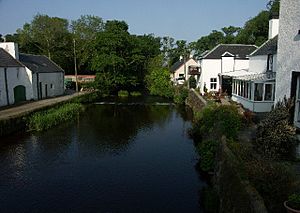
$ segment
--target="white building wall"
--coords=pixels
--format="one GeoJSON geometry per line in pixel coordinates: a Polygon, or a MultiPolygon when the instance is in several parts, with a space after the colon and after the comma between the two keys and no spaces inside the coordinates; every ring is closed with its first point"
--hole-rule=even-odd
{"type": "MultiPolygon", "coordinates": [[[[54,73],[38,73],[38,77],[39,81],[40,82],[42,87],[40,91],[42,91],[42,98],[59,96],[64,94],[64,73],[62,72],[56,72],[54,73]],[[47,88],[47,93],[46,90],[46,86],[47,88]]],[[[34,74],[33,79],[33,87],[34,99],[38,99],[38,95],[37,88],[39,88],[40,84],[38,86],[37,78],[37,74],[34,74]]]]}
{"type": "Polygon", "coordinates": [[[204,85],[206,85],[206,87],[208,90],[209,93],[210,91],[210,79],[213,78],[217,78],[217,89],[213,91],[218,91],[220,88],[219,75],[217,74],[221,73],[222,62],[221,59],[204,59],[202,60],[201,61],[201,74],[199,84],[200,91],[203,95],[204,91],[204,85]]]}
{"type": "Polygon", "coordinates": [[[249,69],[249,60],[247,59],[248,60],[239,59],[235,59],[234,66],[234,70],[238,70],[249,69]]]}
{"type": "Polygon", "coordinates": [[[249,70],[250,72],[261,73],[265,73],[267,69],[267,62],[268,56],[266,55],[260,55],[258,56],[251,56],[249,62],[249,70]]]}
{"type": "Polygon", "coordinates": [[[277,35],[278,35],[279,29],[279,19],[271,19],[269,22],[269,30],[268,39],[272,39],[273,38],[277,35]]]}
{"type": "Polygon", "coordinates": [[[300,0],[281,0],[280,16],[279,33],[278,48],[277,63],[276,86],[276,92],[275,101],[277,102],[285,97],[283,96],[290,97],[291,93],[290,88],[291,90],[292,71],[300,71],[300,36],[298,33],[300,29],[300,17],[299,13],[300,9],[300,0]]]}
{"type": "MultiPolygon", "coordinates": [[[[188,75],[188,70],[189,66],[199,66],[199,65],[196,61],[192,60],[188,60],[185,65],[186,67],[186,80],[189,79],[190,75],[188,75]]],[[[178,78],[180,74],[184,74],[183,75],[185,74],[184,69],[184,65],[182,66],[177,70],[176,71],[172,77],[176,79],[178,78]]]]}
{"type": "Polygon", "coordinates": [[[6,106],[7,104],[6,92],[5,85],[4,69],[5,68],[0,68],[0,106],[6,106]]]}
{"type": "Polygon", "coordinates": [[[222,57],[222,65],[220,74],[221,73],[232,72],[234,68],[234,57],[222,57]]]}

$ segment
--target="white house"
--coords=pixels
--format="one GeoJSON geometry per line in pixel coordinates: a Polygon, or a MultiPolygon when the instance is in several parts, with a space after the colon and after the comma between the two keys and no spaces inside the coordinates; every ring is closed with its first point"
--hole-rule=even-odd
{"type": "Polygon", "coordinates": [[[249,56],[249,70],[239,71],[228,73],[229,76],[232,77],[232,100],[239,103],[243,105],[243,107],[253,112],[270,112],[274,104],[275,90],[275,81],[277,65],[277,50],[279,22],[278,16],[273,16],[269,22],[269,40],[267,41],[249,56]]]}
{"type": "Polygon", "coordinates": [[[171,78],[174,83],[179,79],[181,79],[188,80],[192,75],[195,76],[197,82],[199,79],[200,73],[199,66],[196,60],[191,57],[189,59],[185,60],[182,58],[174,64],[172,65],[170,69],[171,73],[171,78]]]}
{"type": "Polygon", "coordinates": [[[279,32],[278,40],[277,63],[276,78],[276,82],[275,103],[285,98],[294,98],[295,100],[294,122],[297,127],[300,128],[300,13],[299,15],[300,7],[300,0],[280,0],[280,9],[279,32]]]}
{"type": "Polygon", "coordinates": [[[23,54],[19,54],[18,45],[11,42],[0,43],[0,82],[5,81],[0,84],[0,106],[10,105],[27,100],[37,100],[62,95],[64,94],[64,71],[51,60],[44,56],[23,54]]]}
{"type": "Polygon", "coordinates": [[[253,45],[231,44],[220,44],[210,51],[206,52],[200,59],[200,65],[201,73],[200,80],[198,84],[201,93],[203,94],[206,87],[207,92],[218,92],[222,89],[223,92],[231,93],[231,83],[229,79],[222,75],[223,73],[227,73],[239,70],[249,69],[249,56],[257,47],[253,45]]]}

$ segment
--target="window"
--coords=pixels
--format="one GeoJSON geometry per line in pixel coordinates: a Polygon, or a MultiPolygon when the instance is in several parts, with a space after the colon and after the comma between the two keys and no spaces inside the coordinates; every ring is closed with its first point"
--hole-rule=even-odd
{"type": "Polygon", "coordinates": [[[211,78],[210,81],[211,82],[210,85],[210,89],[212,90],[216,90],[217,88],[217,78],[211,78]]]}
{"type": "Polygon", "coordinates": [[[273,69],[273,55],[271,54],[268,55],[267,64],[267,71],[272,71],[273,69]]]}
{"type": "Polygon", "coordinates": [[[255,83],[254,99],[254,101],[262,101],[263,99],[263,88],[264,84],[262,83],[255,83]]]}
{"type": "Polygon", "coordinates": [[[53,84],[50,84],[50,88],[53,89],[53,84]]]}
{"type": "Polygon", "coordinates": [[[271,84],[265,84],[265,95],[264,100],[267,101],[272,101],[273,97],[272,91],[273,89],[273,85],[271,84]]]}

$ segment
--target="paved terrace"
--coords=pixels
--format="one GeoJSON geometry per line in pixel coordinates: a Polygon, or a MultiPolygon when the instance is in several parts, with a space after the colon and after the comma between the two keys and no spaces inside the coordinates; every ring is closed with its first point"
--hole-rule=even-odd
{"type": "Polygon", "coordinates": [[[59,97],[41,100],[28,103],[17,106],[13,106],[8,108],[0,109],[0,120],[6,120],[12,118],[19,117],[30,113],[41,109],[47,107],[55,105],[59,103],[67,101],[75,97],[84,95],[90,92],[78,92],[80,93],[76,93],[69,95],[61,96],[59,97]]]}

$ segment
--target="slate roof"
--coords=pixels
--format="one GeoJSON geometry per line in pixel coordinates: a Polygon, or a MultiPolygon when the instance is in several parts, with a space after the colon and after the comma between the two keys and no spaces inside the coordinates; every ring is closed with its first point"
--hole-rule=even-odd
{"type": "Polygon", "coordinates": [[[258,48],[254,45],[233,44],[232,44],[221,44],[217,46],[205,55],[204,54],[203,59],[221,59],[223,54],[227,52],[235,56],[236,58],[241,59],[248,59],[248,57],[251,53],[257,49],[258,48]]]}
{"type": "MultiPolygon", "coordinates": [[[[184,64],[184,60],[180,60],[178,61],[171,66],[170,71],[173,72],[174,72],[178,69],[184,64]]],[[[188,62],[190,60],[195,60],[192,58],[189,59],[185,62],[188,62]]]]}
{"type": "Polygon", "coordinates": [[[273,38],[267,41],[255,51],[250,55],[253,56],[257,56],[262,55],[275,54],[277,53],[278,43],[278,35],[273,38]]]}
{"type": "Polygon", "coordinates": [[[19,54],[19,58],[20,62],[24,64],[27,67],[33,72],[36,73],[36,72],[41,73],[48,73],[59,72],[63,72],[65,71],[48,58],[46,56],[38,55],[23,54],[19,54]]]}
{"type": "Polygon", "coordinates": [[[0,48],[0,67],[24,67],[24,65],[23,65],[17,60],[13,57],[7,52],[2,48],[0,48]]]}

